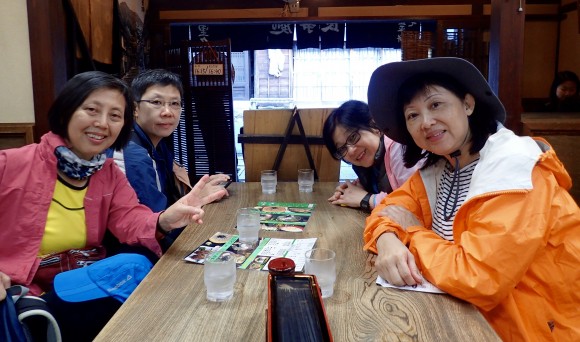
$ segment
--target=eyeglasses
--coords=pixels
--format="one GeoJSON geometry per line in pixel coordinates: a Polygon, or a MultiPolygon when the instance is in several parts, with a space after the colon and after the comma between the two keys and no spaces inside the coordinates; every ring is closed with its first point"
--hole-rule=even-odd
{"type": "Polygon", "coordinates": [[[351,134],[346,138],[346,143],[340,147],[335,151],[334,156],[338,159],[342,159],[347,154],[349,145],[350,146],[354,146],[360,140],[361,136],[358,130],[351,132],[351,134]]]}
{"type": "Polygon", "coordinates": [[[172,101],[164,102],[160,100],[148,100],[142,99],[138,101],[135,102],[145,102],[149,104],[152,107],[156,109],[160,109],[166,106],[167,105],[169,105],[169,108],[173,111],[181,111],[182,109],[182,102],[180,101],[172,101]]]}

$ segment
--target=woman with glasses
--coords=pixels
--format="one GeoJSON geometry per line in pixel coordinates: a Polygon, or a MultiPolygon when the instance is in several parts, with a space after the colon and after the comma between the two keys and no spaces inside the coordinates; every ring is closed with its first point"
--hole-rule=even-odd
{"type": "Polygon", "coordinates": [[[328,200],[333,204],[359,208],[368,211],[372,210],[386,195],[404,183],[418,167],[407,168],[403,165],[402,154],[402,146],[381,133],[371,117],[368,105],[362,101],[351,100],[344,103],[332,112],[326,120],[323,129],[323,137],[326,146],[335,159],[341,159],[350,164],[357,175],[358,179],[353,181],[347,181],[336,188],[335,192],[328,200]]]}

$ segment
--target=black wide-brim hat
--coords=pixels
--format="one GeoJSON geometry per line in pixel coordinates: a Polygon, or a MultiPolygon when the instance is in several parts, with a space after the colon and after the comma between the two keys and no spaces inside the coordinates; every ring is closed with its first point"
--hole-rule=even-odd
{"type": "Polygon", "coordinates": [[[463,86],[475,99],[475,106],[483,104],[487,109],[480,114],[493,115],[497,121],[504,123],[506,116],[505,108],[498,98],[493,92],[485,78],[475,66],[464,59],[452,57],[440,57],[434,58],[395,62],[380,66],[372,74],[368,89],[368,103],[371,115],[378,126],[389,138],[400,143],[404,143],[404,133],[407,128],[398,124],[397,115],[403,115],[399,111],[398,97],[399,89],[404,82],[415,75],[435,72],[450,76],[463,86]]]}

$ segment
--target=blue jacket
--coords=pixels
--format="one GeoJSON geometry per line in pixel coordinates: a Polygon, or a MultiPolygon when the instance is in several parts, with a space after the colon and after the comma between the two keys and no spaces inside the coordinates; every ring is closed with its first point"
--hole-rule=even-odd
{"type": "Polygon", "coordinates": [[[141,203],[147,206],[155,212],[163,211],[177,200],[180,196],[174,182],[173,163],[174,154],[167,146],[162,139],[155,149],[152,142],[139,125],[135,123],[130,142],[122,151],[108,151],[107,155],[114,158],[116,163],[125,173],[131,185],[134,189],[141,203]]]}

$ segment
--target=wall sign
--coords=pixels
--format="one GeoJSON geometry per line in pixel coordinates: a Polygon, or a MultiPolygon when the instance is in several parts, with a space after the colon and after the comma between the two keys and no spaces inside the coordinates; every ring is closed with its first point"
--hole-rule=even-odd
{"type": "Polygon", "coordinates": [[[194,64],[193,67],[193,75],[200,75],[209,76],[224,75],[224,64],[194,64]]]}

